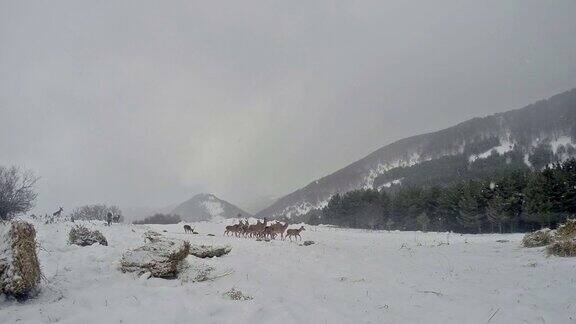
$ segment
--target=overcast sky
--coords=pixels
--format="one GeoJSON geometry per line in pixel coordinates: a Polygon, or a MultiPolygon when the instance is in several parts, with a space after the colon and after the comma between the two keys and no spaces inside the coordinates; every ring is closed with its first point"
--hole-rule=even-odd
{"type": "Polygon", "coordinates": [[[242,207],[258,196],[286,194],[342,167],[391,142],[404,137],[447,127],[469,118],[517,108],[576,86],[576,0],[458,1],[295,1],[141,1],[16,1],[0,0],[0,165],[21,165],[40,174],[38,212],[49,212],[61,205],[68,211],[76,205],[101,202],[129,206],[162,206],[179,202],[201,192],[211,192],[242,207]]]}

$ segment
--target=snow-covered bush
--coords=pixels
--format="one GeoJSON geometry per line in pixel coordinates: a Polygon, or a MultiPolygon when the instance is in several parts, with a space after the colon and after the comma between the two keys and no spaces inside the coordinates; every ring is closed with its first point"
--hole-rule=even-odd
{"type": "Polygon", "coordinates": [[[102,204],[96,204],[94,205],[87,205],[75,208],[69,215],[71,219],[80,220],[106,220],[106,216],[109,212],[118,217],[115,222],[122,222],[122,212],[118,206],[109,206],[102,204]]]}
{"type": "Polygon", "coordinates": [[[529,248],[545,246],[551,243],[555,232],[547,228],[545,228],[531,233],[526,233],[522,240],[522,245],[529,248]]]}
{"type": "Polygon", "coordinates": [[[33,226],[29,223],[21,221],[14,221],[10,223],[0,224],[0,292],[18,299],[25,299],[34,295],[38,292],[41,275],[40,265],[36,253],[36,232],[33,226]]]}
{"type": "Polygon", "coordinates": [[[88,246],[97,243],[101,245],[107,246],[108,242],[101,232],[97,230],[91,231],[86,227],[82,225],[76,225],[70,230],[69,235],[69,244],[73,244],[81,246],[88,246]]]}

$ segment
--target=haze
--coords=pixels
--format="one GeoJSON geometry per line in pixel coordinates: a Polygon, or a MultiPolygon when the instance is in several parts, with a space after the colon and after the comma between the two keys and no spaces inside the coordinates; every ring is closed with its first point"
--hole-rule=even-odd
{"type": "Polygon", "coordinates": [[[576,1],[509,1],[280,1],[245,1],[228,3],[199,1],[0,1],[0,165],[20,165],[39,174],[37,212],[55,211],[60,204],[69,210],[81,204],[102,203],[130,206],[164,206],[182,201],[200,192],[210,192],[243,208],[262,196],[282,196],[336,170],[397,139],[447,127],[467,119],[516,108],[576,86],[576,1]]]}

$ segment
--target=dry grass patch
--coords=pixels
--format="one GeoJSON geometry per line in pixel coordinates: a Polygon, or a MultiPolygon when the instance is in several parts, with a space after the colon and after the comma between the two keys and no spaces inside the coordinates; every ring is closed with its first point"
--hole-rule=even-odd
{"type": "Polygon", "coordinates": [[[0,291],[8,296],[12,296],[20,300],[26,299],[37,294],[41,276],[40,266],[36,252],[36,232],[33,225],[29,223],[21,221],[14,221],[0,231],[0,242],[2,245],[0,249],[0,291]]]}
{"type": "Polygon", "coordinates": [[[550,244],[553,240],[554,235],[554,231],[547,228],[533,232],[525,234],[522,240],[522,245],[529,248],[536,247],[541,247],[550,244]]]}

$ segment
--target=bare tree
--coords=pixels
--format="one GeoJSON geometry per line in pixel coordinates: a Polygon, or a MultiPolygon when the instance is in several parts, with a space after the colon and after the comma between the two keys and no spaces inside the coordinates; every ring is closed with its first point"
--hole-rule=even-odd
{"type": "Polygon", "coordinates": [[[30,210],[34,206],[33,203],[37,196],[34,187],[38,179],[30,170],[24,171],[19,168],[14,166],[9,168],[0,166],[0,220],[7,220],[20,213],[24,213],[30,210]]]}

